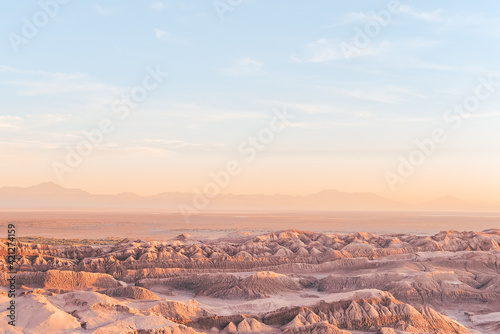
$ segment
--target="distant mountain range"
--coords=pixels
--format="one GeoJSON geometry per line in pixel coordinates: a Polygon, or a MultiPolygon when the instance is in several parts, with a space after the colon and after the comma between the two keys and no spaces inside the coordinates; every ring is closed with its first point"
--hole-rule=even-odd
{"type": "MultiPolygon", "coordinates": [[[[376,211],[425,210],[458,211],[491,211],[500,209],[500,206],[481,206],[466,202],[450,196],[437,199],[417,205],[413,205],[384,198],[373,193],[350,193],[333,190],[326,190],[304,196],[280,195],[264,195],[260,194],[248,195],[222,194],[211,199],[205,199],[208,204],[203,210],[210,211],[239,211],[246,210],[265,211],[276,210],[283,211],[306,210],[323,210],[327,211],[350,210],[376,211]]],[[[0,187],[0,210],[99,210],[140,211],[179,211],[179,206],[194,207],[193,200],[203,204],[204,199],[197,195],[190,193],[166,192],[151,196],[142,196],[131,193],[122,193],[114,195],[98,195],[89,193],[80,189],[68,189],[51,182],[47,182],[29,187],[0,187]]]]}

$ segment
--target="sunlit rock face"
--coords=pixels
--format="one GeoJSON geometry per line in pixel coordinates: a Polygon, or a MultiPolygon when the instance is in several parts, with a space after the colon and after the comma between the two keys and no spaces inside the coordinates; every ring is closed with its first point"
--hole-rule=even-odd
{"type": "MultiPolygon", "coordinates": [[[[369,233],[326,234],[292,230],[262,234],[236,233],[215,240],[195,240],[186,233],[167,241],[123,240],[116,244],[104,246],[73,246],[19,243],[16,280],[20,327],[13,328],[13,333],[76,333],[80,332],[177,333],[468,333],[474,330],[484,333],[497,333],[500,328],[500,231],[467,232],[447,231],[431,236],[403,235],[377,235],[369,233]]],[[[7,245],[0,242],[0,283],[3,287],[0,303],[3,310],[8,304],[7,245]]],[[[4,315],[0,321],[0,327],[8,326],[4,315]]]]}

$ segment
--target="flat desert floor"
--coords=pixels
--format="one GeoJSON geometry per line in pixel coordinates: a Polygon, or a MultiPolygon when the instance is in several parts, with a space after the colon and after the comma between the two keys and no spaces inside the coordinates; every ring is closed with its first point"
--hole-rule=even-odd
{"type": "Polygon", "coordinates": [[[262,233],[280,230],[295,229],[326,233],[350,233],[364,231],[381,234],[392,233],[422,234],[429,235],[444,230],[471,230],[480,231],[491,228],[500,228],[500,213],[446,212],[354,212],[350,211],[340,212],[285,212],[280,213],[254,212],[220,213],[205,213],[191,216],[188,221],[179,213],[126,213],[104,212],[42,211],[0,211],[0,225],[6,230],[7,223],[15,223],[18,236],[35,236],[53,238],[96,238],[117,237],[167,239],[183,233],[188,233],[194,237],[214,238],[235,231],[247,231],[253,233],[262,233]]]}

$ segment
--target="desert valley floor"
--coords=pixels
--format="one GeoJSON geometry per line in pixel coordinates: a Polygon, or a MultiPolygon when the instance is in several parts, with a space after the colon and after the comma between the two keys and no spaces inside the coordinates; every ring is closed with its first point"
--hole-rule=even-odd
{"type": "Polygon", "coordinates": [[[97,241],[87,240],[62,242],[54,239],[21,238],[18,245],[17,304],[16,327],[8,326],[7,309],[6,241],[0,242],[1,262],[0,327],[10,333],[354,333],[500,333],[500,229],[488,229],[481,232],[447,231],[435,233],[370,233],[366,232],[332,233],[287,229],[273,232],[253,232],[234,231],[222,236],[220,230],[211,238],[182,234],[167,238],[140,238],[117,238],[97,241]]]}

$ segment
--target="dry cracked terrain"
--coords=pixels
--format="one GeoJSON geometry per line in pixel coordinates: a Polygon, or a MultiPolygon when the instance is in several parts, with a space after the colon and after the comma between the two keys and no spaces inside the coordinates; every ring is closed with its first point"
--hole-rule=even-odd
{"type": "Polygon", "coordinates": [[[18,243],[17,315],[16,328],[7,325],[7,245],[0,242],[1,259],[0,329],[6,329],[8,333],[291,333],[440,333],[500,333],[500,230],[493,229],[480,232],[445,231],[432,236],[401,234],[378,235],[367,233],[327,234],[290,230],[260,235],[239,232],[214,240],[196,240],[185,234],[167,241],[126,240],[110,245],[55,245],[18,243]]]}

